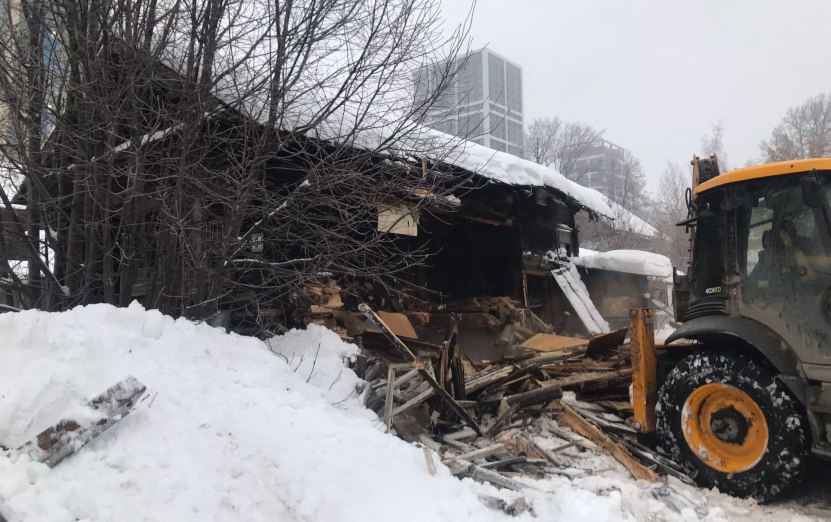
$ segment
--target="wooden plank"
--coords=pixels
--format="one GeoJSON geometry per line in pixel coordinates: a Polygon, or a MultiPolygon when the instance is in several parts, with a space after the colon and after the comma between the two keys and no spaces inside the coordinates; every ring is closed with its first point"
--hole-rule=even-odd
{"type": "Polygon", "coordinates": [[[413,339],[418,339],[418,336],[412,324],[405,314],[380,311],[377,314],[394,334],[398,336],[413,339]]]}
{"type": "Polygon", "coordinates": [[[521,491],[522,485],[511,479],[500,474],[500,473],[463,461],[454,461],[455,466],[451,467],[451,472],[455,475],[460,475],[467,476],[479,482],[488,482],[498,487],[515,491],[521,491]]]}
{"type": "Polygon", "coordinates": [[[633,373],[632,400],[636,425],[642,434],[653,434],[656,429],[656,409],[658,391],[657,382],[657,364],[654,345],[654,322],[653,311],[649,309],[632,309],[630,313],[630,325],[632,332],[632,365],[633,373]]]}
{"type": "Polygon", "coordinates": [[[545,364],[549,364],[566,360],[575,357],[584,355],[586,350],[585,346],[580,346],[578,347],[566,348],[560,351],[538,355],[538,356],[522,361],[515,363],[519,368],[534,367],[538,367],[545,364]]]}
{"type": "Polygon", "coordinates": [[[431,449],[424,445],[422,448],[430,475],[435,475],[437,471],[435,464],[432,458],[432,453],[431,449]]]}
{"type": "Polygon", "coordinates": [[[384,423],[386,428],[385,432],[389,433],[392,427],[393,413],[393,407],[394,405],[393,398],[395,375],[395,370],[391,364],[388,368],[387,388],[386,391],[384,411],[384,423]]]}
{"type": "Polygon", "coordinates": [[[145,386],[132,376],[112,386],[91,400],[85,405],[88,410],[82,417],[63,419],[40,433],[34,438],[11,452],[18,454],[27,454],[32,461],[44,463],[51,468],[98,436],[132,411],[146,390],[145,386]]]}
{"type": "Polygon", "coordinates": [[[395,335],[387,324],[374,311],[367,303],[361,303],[359,306],[359,310],[365,315],[370,322],[380,329],[384,335],[406,360],[412,362],[416,362],[417,358],[413,352],[395,335]]]}
{"type": "Polygon", "coordinates": [[[441,463],[447,464],[453,461],[458,460],[472,461],[490,456],[505,450],[505,445],[498,443],[463,454],[443,459],[441,463]]]}
{"type": "Polygon", "coordinates": [[[438,383],[435,379],[426,369],[423,368],[418,370],[424,378],[433,388],[435,392],[449,407],[455,413],[480,435],[485,435],[482,429],[479,425],[468,412],[453,399],[438,383]]]}
{"type": "Polygon", "coordinates": [[[594,305],[588,297],[588,293],[578,275],[575,277],[570,270],[574,268],[572,264],[558,269],[552,270],[551,273],[565,296],[577,314],[587,331],[592,334],[608,332],[608,325],[600,316],[594,305]],[[577,290],[572,286],[577,285],[577,290]]]}
{"type": "Polygon", "coordinates": [[[510,419],[516,412],[520,408],[520,404],[517,402],[508,407],[495,421],[488,429],[486,433],[487,436],[492,437],[501,431],[504,425],[508,423],[510,419]]]}
{"type": "Polygon", "coordinates": [[[651,482],[659,482],[659,476],[652,470],[644,466],[632,456],[625,447],[611,439],[599,429],[566,404],[562,404],[564,411],[558,418],[558,422],[566,425],[582,436],[587,438],[607,452],[625,467],[634,478],[651,482]]]}
{"type": "Polygon", "coordinates": [[[486,463],[481,465],[482,468],[487,469],[496,469],[516,464],[521,464],[529,461],[526,457],[519,456],[515,456],[500,460],[486,463]]]}
{"type": "Polygon", "coordinates": [[[399,407],[395,408],[392,415],[396,416],[414,407],[433,396],[435,393],[432,387],[428,389],[409,400],[399,407]]]}
{"type": "Polygon", "coordinates": [[[538,333],[521,344],[519,348],[524,348],[542,352],[549,352],[558,351],[567,348],[582,346],[589,344],[588,340],[546,333],[538,333]]]}
{"type": "Polygon", "coordinates": [[[586,357],[593,359],[600,359],[616,353],[618,347],[623,344],[629,329],[628,327],[624,327],[605,334],[595,336],[589,341],[586,353],[586,357]]]}
{"type": "Polygon", "coordinates": [[[562,388],[558,386],[552,386],[550,387],[545,387],[504,397],[505,401],[512,406],[524,407],[535,404],[547,403],[562,397],[562,388]]]}
{"type": "Polygon", "coordinates": [[[581,373],[561,378],[548,380],[541,383],[541,386],[545,388],[551,387],[564,388],[569,388],[595,382],[618,380],[629,377],[633,374],[631,369],[625,369],[608,372],[593,372],[581,373]]]}

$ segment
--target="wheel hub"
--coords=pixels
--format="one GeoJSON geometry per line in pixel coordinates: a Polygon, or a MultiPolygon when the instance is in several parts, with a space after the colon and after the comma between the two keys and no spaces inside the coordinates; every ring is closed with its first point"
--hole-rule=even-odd
{"type": "Polygon", "coordinates": [[[745,392],[734,386],[717,383],[710,383],[698,387],[690,394],[685,403],[682,412],[681,424],[687,444],[692,451],[702,462],[719,471],[727,473],[733,473],[745,471],[755,466],[762,458],[767,450],[768,438],[768,430],[767,423],[759,405],[745,392]]]}
{"type": "Polygon", "coordinates": [[[722,441],[728,443],[741,445],[748,435],[749,427],[747,419],[740,414],[734,407],[731,406],[714,412],[710,420],[710,429],[717,438],[722,441]]]}

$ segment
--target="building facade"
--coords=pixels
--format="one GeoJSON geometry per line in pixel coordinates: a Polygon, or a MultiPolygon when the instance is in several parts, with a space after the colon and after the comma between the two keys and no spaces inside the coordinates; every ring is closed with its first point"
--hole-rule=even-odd
{"type": "Polygon", "coordinates": [[[586,150],[575,162],[575,181],[583,185],[596,190],[608,196],[613,192],[611,175],[618,171],[618,167],[625,159],[625,149],[607,140],[599,140],[596,144],[586,150]]]}
{"type": "Polygon", "coordinates": [[[461,59],[451,66],[444,62],[422,68],[416,74],[416,101],[422,102],[439,89],[442,78],[452,77],[425,122],[431,127],[446,133],[465,138],[489,148],[522,157],[523,149],[523,115],[522,70],[519,65],[487,49],[481,49],[470,54],[466,60],[461,59]]]}

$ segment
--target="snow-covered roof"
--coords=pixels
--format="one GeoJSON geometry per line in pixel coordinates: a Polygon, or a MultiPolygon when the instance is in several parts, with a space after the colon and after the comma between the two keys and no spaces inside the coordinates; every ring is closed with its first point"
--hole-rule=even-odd
{"type": "Polygon", "coordinates": [[[505,152],[496,151],[470,141],[460,140],[459,146],[448,154],[442,161],[499,182],[511,185],[551,188],[571,198],[580,205],[601,215],[614,219],[614,212],[603,195],[597,191],[573,182],[555,170],[505,152]]]}
{"type": "Polygon", "coordinates": [[[580,256],[572,259],[573,264],[587,268],[614,271],[649,276],[672,280],[672,264],[669,258],[659,254],[638,250],[616,250],[601,252],[580,248],[580,256]]]}

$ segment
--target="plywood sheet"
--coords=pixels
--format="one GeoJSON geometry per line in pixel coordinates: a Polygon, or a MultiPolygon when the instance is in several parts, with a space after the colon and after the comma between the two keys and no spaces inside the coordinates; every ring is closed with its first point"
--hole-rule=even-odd
{"type": "Polygon", "coordinates": [[[418,339],[417,334],[412,324],[405,314],[380,311],[377,314],[394,334],[399,337],[403,337],[413,339],[418,339]]]}
{"type": "Polygon", "coordinates": [[[538,333],[524,342],[520,347],[534,350],[542,352],[549,352],[572,347],[588,345],[588,340],[545,333],[538,333]]]}

